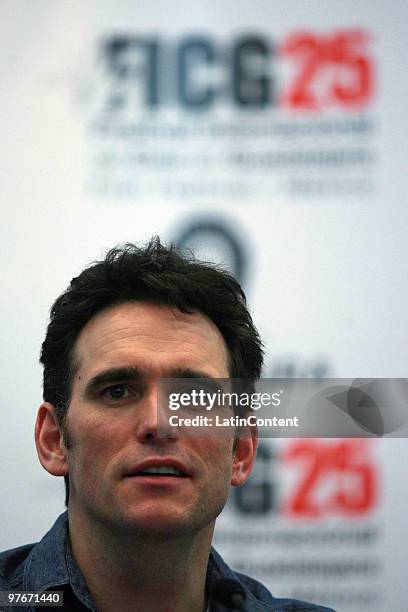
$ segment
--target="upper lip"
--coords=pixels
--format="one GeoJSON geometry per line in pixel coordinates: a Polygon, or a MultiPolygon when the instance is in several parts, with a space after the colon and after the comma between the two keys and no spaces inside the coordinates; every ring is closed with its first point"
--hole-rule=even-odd
{"type": "Polygon", "coordinates": [[[125,476],[133,476],[142,471],[148,468],[157,467],[171,467],[178,470],[185,476],[191,476],[191,472],[189,468],[179,460],[172,458],[160,457],[162,458],[156,457],[158,458],[151,458],[136,464],[129,469],[125,472],[125,476]]]}

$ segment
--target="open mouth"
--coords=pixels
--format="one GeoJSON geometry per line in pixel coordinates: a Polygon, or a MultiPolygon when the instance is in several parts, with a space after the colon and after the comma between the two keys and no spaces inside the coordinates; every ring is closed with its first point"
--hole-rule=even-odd
{"type": "Polygon", "coordinates": [[[168,466],[160,466],[156,467],[145,468],[132,475],[135,476],[166,476],[182,478],[186,478],[187,474],[175,468],[168,466]]]}

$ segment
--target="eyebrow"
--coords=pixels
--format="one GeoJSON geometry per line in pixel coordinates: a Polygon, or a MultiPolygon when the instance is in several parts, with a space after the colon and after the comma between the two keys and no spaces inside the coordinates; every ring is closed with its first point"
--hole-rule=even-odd
{"type": "MultiPolygon", "coordinates": [[[[99,373],[89,380],[85,387],[84,394],[86,396],[92,396],[103,384],[113,383],[121,381],[125,382],[134,381],[136,382],[142,380],[143,376],[142,372],[137,368],[133,366],[126,366],[124,367],[110,368],[99,373]]],[[[215,380],[214,377],[208,375],[207,373],[189,368],[176,368],[171,371],[171,375],[163,378],[167,378],[206,379],[215,380]]]]}
{"type": "Polygon", "coordinates": [[[91,395],[104,384],[117,382],[119,381],[139,381],[142,377],[140,370],[134,367],[130,366],[126,367],[110,368],[99,373],[90,379],[86,385],[84,392],[84,395],[91,395]]]}

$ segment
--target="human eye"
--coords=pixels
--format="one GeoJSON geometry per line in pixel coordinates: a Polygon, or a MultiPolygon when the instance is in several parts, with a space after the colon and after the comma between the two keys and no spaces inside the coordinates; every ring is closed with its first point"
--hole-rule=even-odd
{"type": "Polygon", "coordinates": [[[116,384],[106,388],[102,391],[102,395],[107,399],[112,401],[116,401],[120,400],[127,399],[131,394],[130,390],[127,385],[123,384],[116,384]]]}

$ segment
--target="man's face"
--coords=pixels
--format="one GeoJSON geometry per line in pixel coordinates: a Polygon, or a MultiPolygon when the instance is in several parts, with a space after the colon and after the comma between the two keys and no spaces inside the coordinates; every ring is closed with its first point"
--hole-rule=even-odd
{"type": "Polygon", "coordinates": [[[240,468],[233,450],[233,439],[220,437],[178,437],[174,430],[169,438],[157,438],[157,384],[161,377],[180,377],[186,372],[211,378],[225,378],[229,376],[227,348],[220,332],[210,320],[200,313],[185,314],[173,308],[143,302],[118,305],[101,312],[89,321],[82,331],[75,346],[75,357],[79,366],[74,379],[65,430],[69,443],[66,454],[70,480],[70,512],[113,529],[131,529],[138,533],[184,533],[211,526],[225,504],[231,482],[240,484],[240,468]],[[159,466],[170,466],[183,473],[183,477],[175,475],[149,474],[145,471],[159,466]]]}

